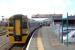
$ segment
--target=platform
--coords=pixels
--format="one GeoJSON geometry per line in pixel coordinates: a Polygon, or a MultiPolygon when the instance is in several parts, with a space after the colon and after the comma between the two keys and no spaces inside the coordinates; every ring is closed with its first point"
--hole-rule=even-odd
{"type": "Polygon", "coordinates": [[[54,30],[50,29],[50,27],[43,27],[39,29],[38,33],[34,34],[32,38],[31,39],[30,43],[28,44],[29,46],[28,45],[27,50],[75,50],[75,45],[69,45],[68,47],[65,45],[61,43],[60,44],[58,37],[54,34],[56,33],[52,31],[54,30]]]}

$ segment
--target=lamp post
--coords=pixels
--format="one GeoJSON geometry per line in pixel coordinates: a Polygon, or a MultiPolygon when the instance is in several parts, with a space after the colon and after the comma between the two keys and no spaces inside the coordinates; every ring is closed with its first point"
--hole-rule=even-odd
{"type": "Polygon", "coordinates": [[[68,41],[68,12],[67,14],[67,48],[69,44],[68,41]]]}
{"type": "Polygon", "coordinates": [[[63,17],[62,20],[62,38],[61,42],[63,43],[63,17]]]}

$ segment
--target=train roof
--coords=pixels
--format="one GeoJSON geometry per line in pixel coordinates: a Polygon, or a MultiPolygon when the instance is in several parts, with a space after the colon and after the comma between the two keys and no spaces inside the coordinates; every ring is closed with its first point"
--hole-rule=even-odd
{"type": "Polygon", "coordinates": [[[17,14],[12,16],[8,19],[18,18],[22,18],[21,17],[25,19],[26,17],[27,19],[27,15],[17,14]]]}

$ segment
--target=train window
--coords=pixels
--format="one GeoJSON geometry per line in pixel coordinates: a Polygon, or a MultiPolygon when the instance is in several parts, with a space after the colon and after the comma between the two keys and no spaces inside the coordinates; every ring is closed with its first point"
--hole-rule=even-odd
{"type": "Polygon", "coordinates": [[[14,26],[14,23],[12,18],[8,20],[11,22],[9,22],[9,26],[14,26]]]}
{"type": "Polygon", "coordinates": [[[25,20],[22,24],[22,28],[27,28],[27,22],[25,20]]]}
{"type": "Polygon", "coordinates": [[[9,21],[9,26],[14,26],[14,23],[10,22],[9,21]]]}

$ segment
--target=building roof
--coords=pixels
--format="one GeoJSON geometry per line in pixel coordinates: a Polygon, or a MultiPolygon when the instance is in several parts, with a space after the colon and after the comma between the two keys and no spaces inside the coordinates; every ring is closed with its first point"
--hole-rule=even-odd
{"type": "Polygon", "coordinates": [[[75,20],[75,15],[73,16],[68,16],[68,19],[71,20],[75,20]]]}
{"type": "Polygon", "coordinates": [[[36,14],[38,15],[33,15],[32,18],[52,18],[56,20],[62,19],[62,14],[36,14]]]}

